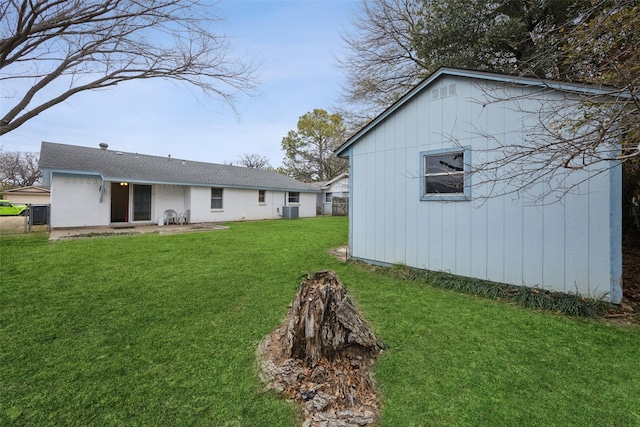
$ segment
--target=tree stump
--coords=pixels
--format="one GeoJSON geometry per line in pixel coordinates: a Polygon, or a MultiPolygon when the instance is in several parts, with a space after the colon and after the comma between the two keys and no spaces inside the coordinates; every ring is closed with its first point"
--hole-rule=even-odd
{"type": "Polygon", "coordinates": [[[375,422],[378,405],[376,392],[370,372],[372,361],[383,347],[357,309],[354,302],[333,271],[320,271],[308,275],[301,285],[282,325],[266,337],[259,346],[258,352],[261,362],[261,377],[268,387],[283,393],[287,398],[297,400],[302,406],[307,425],[370,425],[375,422]]]}

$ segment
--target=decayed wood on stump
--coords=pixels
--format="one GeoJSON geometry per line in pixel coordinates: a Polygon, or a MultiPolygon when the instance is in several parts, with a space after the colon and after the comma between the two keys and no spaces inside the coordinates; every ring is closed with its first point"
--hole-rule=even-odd
{"type": "Polygon", "coordinates": [[[302,283],[283,324],[263,340],[258,351],[261,362],[262,378],[269,386],[283,393],[287,398],[296,399],[303,405],[303,413],[311,425],[321,425],[328,420],[335,419],[333,425],[369,425],[373,423],[377,409],[377,397],[369,369],[373,359],[383,347],[358,311],[354,302],[333,271],[320,271],[309,275],[302,283]]]}
{"type": "Polygon", "coordinates": [[[356,346],[366,352],[376,352],[382,347],[363,318],[358,312],[353,301],[344,288],[333,271],[321,271],[308,276],[301,286],[292,305],[285,331],[284,347],[287,355],[292,358],[304,361],[308,367],[315,367],[322,357],[332,362],[335,357],[348,348],[356,346]]]}

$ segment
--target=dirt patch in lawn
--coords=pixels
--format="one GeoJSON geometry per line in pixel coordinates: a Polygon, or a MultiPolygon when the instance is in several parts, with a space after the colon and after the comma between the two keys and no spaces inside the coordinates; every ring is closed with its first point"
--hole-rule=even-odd
{"type": "Polygon", "coordinates": [[[344,262],[348,261],[350,257],[349,254],[349,247],[348,245],[346,246],[342,246],[330,249],[328,253],[339,260],[339,261],[344,262]]]}

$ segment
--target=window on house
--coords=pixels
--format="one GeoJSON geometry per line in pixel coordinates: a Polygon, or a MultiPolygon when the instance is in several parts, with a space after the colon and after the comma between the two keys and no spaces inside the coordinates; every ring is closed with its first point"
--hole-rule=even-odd
{"type": "Polygon", "coordinates": [[[422,164],[421,165],[422,176],[421,189],[421,200],[465,200],[469,199],[470,194],[468,174],[469,149],[453,149],[451,150],[440,150],[421,153],[422,164]]]}
{"type": "Polygon", "coordinates": [[[266,191],[264,190],[259,190],[258,195],[258,202],[261,203],[266,203],[266,191]]]}
{"type": "Polygon", "coordinates": [[[325,202],[327,203],[331,203],[332,201],[332,193],[325,193],[325,202]]]}
{"type": "Polygon", "coordinates": [[[291,203],[299,203],[300,195],[300,193],[298,192],[289,192],[288,195],[288,202],[291,203]]]}
{"type": "Polygon", "coordinates": [[[221,188],[211,188],[211,209],[223,209],[223,189],[221,188]]]}

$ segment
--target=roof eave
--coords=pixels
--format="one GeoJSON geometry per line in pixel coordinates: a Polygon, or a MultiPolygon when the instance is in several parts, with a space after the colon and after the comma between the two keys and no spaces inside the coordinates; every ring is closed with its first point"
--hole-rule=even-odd
{"type": "Polygon", "coordinates": [[[217,183],[200,183],[171,181],[147,180],[121,176],[104,176],[98,171],[71,170],[69,169],[56,169],[42,168],[55,174],[68,175],[94,175],[101,178],[105,181],[112,182],[129,182],[146,185],[170,185],[183,186],[206,187],[221,187],[226,188],[249,189],[280,191],[289,191],[313,193],[320,193],[321,191],[317,189],[307,188],[281,187],[248,185],[227,184],[217,183]]]}

